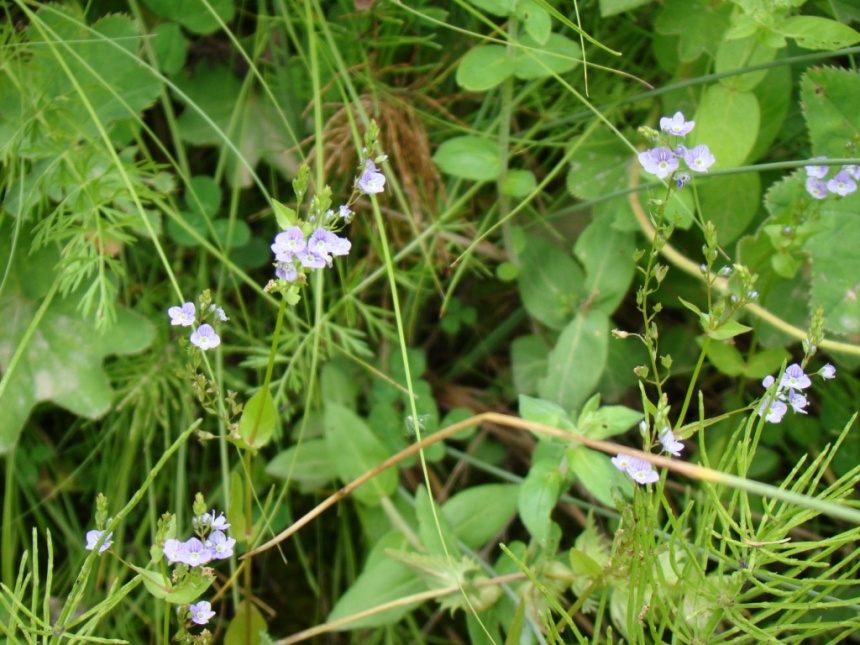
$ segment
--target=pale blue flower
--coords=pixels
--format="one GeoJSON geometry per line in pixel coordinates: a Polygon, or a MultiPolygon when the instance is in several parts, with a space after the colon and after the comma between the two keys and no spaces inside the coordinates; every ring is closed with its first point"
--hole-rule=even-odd
{"type": "Polygon", "coordinates": [[[627,455],[619,453],[618,455],[614,457],[610,460],[615,467],[619,470],[625,472],[628,470],[632,462],[633,458],[627,455]]]}
{"type": "MultiPolygon", "coordinates": [[[[86,533],[86,549],[92,551],[95,547],[97,542],[103,535],[104,531],[98,530],[91,530],[86,533]]],[[[100,554],[109,549],[112,544],[112,532],[107,535],[107,536],[99,548],[98,552],[100,554]]]]}
{"type": "Polygon", "coordinates": [[[715,159],[707,145],[701,144],[687,150],[684,155],[685,161],[690,169],[697,172],[706,172],[708,168],[715,163],[715,159]]]}
{"type": "Polygon", "coordinates": [[[791,388],[789,389],[800,390],[805,389],[811,386],[811,380],[803,371],[800,365],[795,363],[786,368],[779,385],[779,389],[791,388]]]}
{"type": "Polygon", "coordinates": [[[627,473],[638,483],[642,485],[653,483],[659,480],[659,474],[653,468],[652,464],[646,460],[633,458],[627,469],[627,473]]]}
{"type": "Polygon", "coordinates": [[[336,246],[337,242],[338,236],[331,232],[323,228],[317,228],[308,239],[307,250],[327,260],[336,246]]]}
{"type": "Polygon", "coordinates": [[[663,131],[676,136],[684,136],[692,130],[695,124],[695,121],[686,122],[682,113],[678,110],[673,117],[662,117],[660,120],[660,127],[663,131]]]}
{"type": "Polygon", "coordinates": [[[319,256],[311,251],[308,250],[299,257],[302,266],[306,268],[324,268],[326,265],[326,258],[319,256]]]}
{"type": "Polygon", "coordinates": [[[233,555],[233,549],[236,542],[235,538],[228,538],[221,530],[214,530],[204,544],[210,549],[213,559],[227,559],[233,555]]]}
{"type": "Polygon", "coordinates": [[[212,559],[213,555],[212,550],[207,547],[202,541],[195,537],[193,537],[184,543],[184,547],[179,554],[179,561],[192,567],[206,564],[212,559]]]}
{"type": "MultiPolygon", "coordinates": [[[[829,167],[826,165],[810,165],[805,167],[806,172],[808,178],[823,179],[827,175],[829,171],[829,167]]],[[[826,160],[827,157],[820,156],[813,159],[815,160],[826,160]]]]}
{"type": "Polygon", "coordinates": [[[851,164],[853,165],[846,165],[842,167],[842,170],[848,173],[850,177],[851,177],[855,180],[860,180],[860,166],[851,164]]]}
{"type": "Polygon", "coordinates": [[[841,196],[845,196],[856,191],[857,185],[850,175],[846,170],[842,170],[827,182],[827,188],[829,192],[837,194],[841,196]]]}
{"type": "Polygon", "coordinates": [[[229,320],[224,311],[223,308],[219,307],[212,303],[209,308],[210,311],[213,312],[218,319],[223,322],[229,320]]]}
{"type": "Polygon", "coordinates": [[[306,244],[304,234],[300,226],[294,226],[289,229],[276,235],[274,242],[270,247],[275,254],[276,260],[280,262],[288,262],[296,255],[305,250],[306,244]]]}
{"type": "Polygon", "coordinates": [[[215,615],[215,612],[211,610],[211,604],[206,601],[199,601],[198,603],[189,605],[189,610],[192,622],[199,625],[204,625],[208,623],[211,618],[215,615]]]}
{"type": "MultiPolygon", "coordinates": [[[[373,169],[368,168],[362,172],[357,182],[358,187],[361,192],[367,194],[375,194],[383,192],[386,179],[383,174],[373,169]]],[[[367,161],[375,168],[372,162],[367,161]]]]}
{"type": "Polygon", "coordinates": [[[277,263],[275,273],[277,277],[287,282],[294,282],[298,276],[297,269],[292,261],[288,263],[277,263]]]}
{"type": "Polygon", "coordinates": [[[680,172],[675,175],[675,179],[677,188],[680,189],[691,179],[691,175],[686,172],[680,172]]]}
{"type": "Polygon", "coordinates": [[[684,446],[683,442],[678,441],[672,431],[667,426],[658,437],[664,451],[676,457],[680,457],[681,450],[683,450],[684,446]]]}
{"type": "Polygon", "coordinates": [[[808,414],[807,413],[804,408],[809,404],[806,396],[794,390],[789,390],[788,397],[788,403],[796,413],[808,414]]]}
{"type": "Polygon", "coordinates": [[[815,177],[811,176],[807,178],[805,185],[807,192],[816,199],[822,200],[826,198],[828,193],[827,188],[828,188],[827,183],[815,177]]]}
{"type": "Polygon", "coordinates": [[[339,207],[338,215],[344,220],[348,220],[353,213],[353,212],[348,206],[344,204],[339,207]]]}
{"type": "Polygon", "coordinates": [[[205,350],[217,347],[220,343],[220,338],[209,324],[201,324],[198,328],[190,337],[190,342],[201,349],[205,350]]]}
{"type": "Polygon", "coordinates": [[[191,302],[187,302],[180,306],[173,306],[168,309],[168,313],[171,319],[171,325],[190,326],[195,322],[196,310],[195,305],[191,302]]]}
{"type": "Polygon", "coordinates": [[[827,379],[831,379],[835,378],[836,374],[836,369],[833,365],[828,363],[820,369],[818,373],[822,378],[827,379]]]}
{"type": "Polygon", "coordinates": [[[643,152],[638,155],[638,159],[645,171],[656,176],[661,179],[666,177],[678,169],[678,162],[677,158],[673,152],[667,148],[663,147],[653,149],[643,152]]]}
{"type": "Polygon", "coordinates": [[[348,239],[334,235],[334,240],[331,249],[331,254],[334,256],[343,256],[348,254],[351,248],[351,243],[348,239]]]}
{"type": "Polygon", "coordinates": [[[164,555],[170,563],[183,562],[183,556],[185,549],[185,544],[173,538],[165,540],[163,547],[163,553],[164,555]]]}
{"type": "Polygon", "coordinates": [[[758,411],[759,416],[766,415],[765,420],[771,423],[779,423],[786,413],[788,408],[785,403],[778,399],[773,399],[770,397],[765,397],[758,411]]]}

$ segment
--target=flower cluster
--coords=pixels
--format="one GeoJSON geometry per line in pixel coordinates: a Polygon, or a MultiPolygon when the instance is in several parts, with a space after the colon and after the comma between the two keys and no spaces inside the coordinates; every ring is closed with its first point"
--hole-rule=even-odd
{"type": "MultiPolygon", "coordinates": [[[[659,480],[659,474],[653,467],[651,463],[643,459],[633,458],[620,453],[615,457],[611,458],[611,462],[620,470],[627,473],[633,480],[642,485],[653,483],[659,480]]],[[[668,426],[664,426],[658,434],[658,440],[664,452],[679,458],[684,445],[674,434],[668,426]]],[[[640,424],[640,431],[643,436],[648,435],[648,424],[643,420],[640,424]]]]}
{"type": "MultiPolygon", "coordinates": [[[[220,338],[211,325],[202,320],[190,337],[190,342],[201,350],[205,350],[217,347],[220,343],[220,338]]],[[[171,319],[171,325],[186,327],[192,326],[198,323],[195,304],[191,302],[187,302],[179,306],[173,306],[168,309],[168,314],[171,319]]],[[[211,316],[220,322],[229,320],[223,309],[211,303],[202,319],[211,316]]]]}
{"type": "MultiPolygon", "coordinates": [[[[829,193],[844,196],[857,191],[857,180],[860,180],[860,168],[856,165],[845,165],[827,181],[827,177],[831,166],[818,164],[805,167],[807,178],[805,186],[808,193],[816,199],[822,200],[826,198],[829,193]]],[[[816,157],[817,161],[826,160],[826,157],[816,157]]]]}
{"type": "MultiPolygon", "coordinates": [[[[293,282],[298,278],[299,268],[308,269],[316,269],[332,266],[332,257],[347,255],[351,247],[351,242],[322,227],[316,228],[306,239],[304,230],[301,226],[295,225],[288,230],[280,233],[276,236],[271,248],[275,255],[276,263],[276,276],[287,282],[293,282]]],[[[340,208],[350,211],[345,205],[340,208]]]]}
{"type": "MultiPolygon", "coordinates": [[[[702,144],[689,148],[679,144],[673,148],[668,141],[663,141],[665,144],[638,154],[638,159],[645,171],[656,176],[661,179],[672,176],[679,189],[690,179],[690,174],[686,172],[677,172],[679,168],[679,160],[683,159],[689,169],[696,172],[705,172],[716,162],[707,145],[702,144]]],[[[678,112],[672,117],[662,117],[660,121],[660,129],[672,137],[683,137],[690,133],[695,125],[695,121],[686,121],[682,113],[678,112]]]]}
{"type": "MultiPolygon", "coordinates": [[[[801,392],[810,387],[812,383],[810,378],[799,364],[793,364],[787,367],[775,389],[773,394],[766,395],[759,406],[757,412],[759,416],[764,416],[766,421],[773,423],[780,423],[790,406],[795,413],[807,414],[806,408],[809,402],[807,396],[801,392]]],[[[815,373],[825,379],[835,378],[836,370],[831,364],[827,364],[815,373]]],[[[762,382],[763,386],[770,389],[776,381],[775,377],[768,375],[762,382]]]]}
{"type": "Polygon", "coordinates": [[[225,532],[230,526],[223,514],[216,516],[214,510],[194,518],[193,523],[197,536],[189,538],[185,543],[172,538],[164,541],[163,552],[168,561],[172,564],[181,563],[192,567],[204,565],[213,560],[227,559],[233,555],[233,550],[236,540],[227,536],[225,532]]]}
{"type": "MultiPolygon", "coordinates": [[[[373,121],[365,138],[365,147],[361,150],[358,168],[350,198],[335,209],[331,208],[331,189],[327,186],[311,199],[306,218],[300,218],[298,211],[276,202],[275,214],[281,228],[270,247],[275,257],[274,265],[277,282],[273,281],[266,287],[267,291],[277,290],[285,294],[292,305],[298,302],[298,288],[306,283],[306,276],[310,271],[333,267],[333,257],[348,255],[352,246],[349,240],[338,235],[337,231],[350,222],[354,213],[352,207],[361,195],[373,195],[383,192],[386,180],[378,165],[387,159],[387,155],[380,152],[378,143],[379,129],[373,121]]],[[[302,202],[309,185],[309,168],[302,166],[293,184],[298,204],[302,202]]]]}

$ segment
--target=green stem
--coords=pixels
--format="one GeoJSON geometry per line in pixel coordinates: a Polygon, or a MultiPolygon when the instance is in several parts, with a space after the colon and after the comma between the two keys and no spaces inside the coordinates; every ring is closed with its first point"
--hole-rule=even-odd
{"type": "Polygon", "coordinates": [[[675,426],[675,431],[679,430],[682,426],[691,401],[695,386],[711,341],[711,337],[706,335],[704,341],[700,354],[687,390],[682,408],[675,426]]]}

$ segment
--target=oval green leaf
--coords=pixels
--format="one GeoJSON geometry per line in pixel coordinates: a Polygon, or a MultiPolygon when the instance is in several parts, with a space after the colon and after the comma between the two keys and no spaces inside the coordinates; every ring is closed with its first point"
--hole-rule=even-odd
{"type": "Polygon", "coordinates": [[[266,390],[260,390],[245,404],[239,424],[239,434],[246,443],[256,448],[266,445],[270,439],[274,430],[276,417],[276,409],[271,394],[266,390]]]}
{"type": "Polygon", "coordinates": [[[441,171],[452,176],[479,181],[494,181],[500,176],[502,168],[499,158],[499,152],[495,143],[483,138],[471,136],[462,136],[444,142],[437,150],[432,158],[441,171]]]}
{"type": "Polygon", "coordinates": [[[482,45],[474,48],[467,53],[461,61],[456,74],[456,82],[466,90],[479,92],[488,90],[504,82],[514,72],[514,64],[505,47],[501,45],[482,45]]]}

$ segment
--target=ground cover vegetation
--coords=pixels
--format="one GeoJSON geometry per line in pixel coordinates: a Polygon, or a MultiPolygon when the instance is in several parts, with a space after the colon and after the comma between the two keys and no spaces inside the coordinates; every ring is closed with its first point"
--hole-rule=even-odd
{"type": "Polygon", "coordinates": [[[260,645],[298,643],[833,643],[853,640],[860,623],[858,371],[860,364],[860,94],[858,8],[851,0],[274,0],[102,0],[48,3],[4,0],[0,54],[0,460],[3,480],[0,537],[0,644],[123,643],[260,645]]]}

